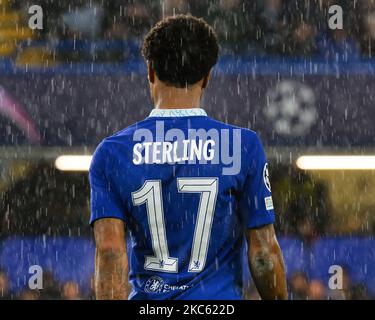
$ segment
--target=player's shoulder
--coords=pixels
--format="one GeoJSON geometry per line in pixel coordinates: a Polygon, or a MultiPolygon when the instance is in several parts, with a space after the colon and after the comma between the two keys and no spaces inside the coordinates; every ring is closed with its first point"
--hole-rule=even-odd
{"type": "Polygon", "coordinates": [[[236,131],[241,132],[241,140],[245,139],[244,140],[244,142],[251,143],[255,141],[259,140],[258,134],[254,131],[251,129],[238,126],[231,124],[226,123],[212,118],[207,118],[212,122],[213,126],[214,126],[218,128],[227,129],[231,131],[238,130],[236,131]]]}
{"type": "Polygon", "coordinates": [[[129,141],[133,139],[134,133],[136,130],[142,128],[144,120],[143,121],[137,122],[123,129],[118,131],[111,135],[107,137],[106,137],[99,143],[98,148],[109,148],[119,146],[127,146],[129,141]]]}
{"type": "Polygon", "coordinates": [[[142,126],[143,121],[137,122],[101,140],[101,141],[97,146],[93,155],[93,159],[92,163],[106,163],[115,157],[110,156],[115,155],[121,150],[126,150],[121,154],[128,154],[127,149],[132,145],[131,142],[133,139],[133,135],[136,130],[142,126]]]}

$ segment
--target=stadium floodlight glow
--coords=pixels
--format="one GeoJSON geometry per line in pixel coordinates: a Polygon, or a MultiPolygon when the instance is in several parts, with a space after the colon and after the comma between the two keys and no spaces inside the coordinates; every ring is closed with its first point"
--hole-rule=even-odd
{"type": "Polygon", "coordinates": [[[91,155],[63,155],[58,157],[55,161],[55,166],[58,170],[65,171],[88,171],[91,163],[92,157],[91,155]]]}
{"type": "Polygon", "coordinates": [[[334,156],[318,155],[316,156],[302,156],[297,159],[296,163],[298,168],[305,170],[375,170],[375,156],[340,156],[338,155],[334,156]]]}

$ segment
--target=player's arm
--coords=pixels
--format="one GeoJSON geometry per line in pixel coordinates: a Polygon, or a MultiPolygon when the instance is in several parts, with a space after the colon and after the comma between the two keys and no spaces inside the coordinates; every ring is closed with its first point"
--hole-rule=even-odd
{"type": "Polygon", "coordinates": [[[284,300],[288,298],[284,263],[281,251],[276,237],[273,225],[271,224],[257,228],[247,230],[248,254],[248,260],[251,273],[255,284],[262,299],[271,300],[284,300]]]}
{"type": "Polygon", "coordinates": [[[275,221],[275,215],[271,191],[271,187],[266,156],[261,142],[258,136],[253,134],[249,136],[248,145],[248,149],[251,153],[243,160],[250,159],[250,163],[245,164],[249,170],[247,173],[246,180],[242,192],[242,197],[240,201],[240,208],[246,227],[246,236],[248,243],[248,260],[251,274],[260,295],[262,299],[287,299],[287,294],[285,270],[281,251],[275,235],[273,224],[275,221]]]}
{"type": "Polygon", "coordinates": [[[90,225],[93,226],[96,245],[95,272],[95,290],[97,299],[127,299],[129,290],[128,287],[128,262],[126,250],[125,230],[126,218],[125,214],[126,210],[124,203],[111,177],[111,170],[113,166],[110,162],[111,151],[109,146],[102,142],[97,148],[92,159],[89,172],[91,195],[91,210],[90,225]]]}
{"type": "Polygon", "coordinates": [[[104,218],[94,222],[94,232],[96,245],[95,268],[95,284],[96,300],[127,300],[129,292],[128,279],[128,263],[125,239],[125,226],[123,221],[119,219],[108,218],[104,218]]]}

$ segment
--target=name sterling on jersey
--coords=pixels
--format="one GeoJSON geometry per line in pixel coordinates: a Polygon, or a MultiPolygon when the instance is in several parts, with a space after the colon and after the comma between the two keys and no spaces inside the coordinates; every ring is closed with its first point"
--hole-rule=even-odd
{"type": "Polygon", "coordinates": [[[215,152],[213,148],[215,145],[215,140],[209,140],[205,141],[199,140],[197,144],[197,140],[183,140],[181,147],[177,141],[173,142],[147,142],[135,144],[133,148],[133,163],[136,165],[143,163],[148,164],[177,163],[187,161],[192,161],[196,160],[200,161],[203,159],[207,161],[213,160],[215,152]],[[178,154],[182,148],[182,157],[178,154]],[[144,158],[142,155],[142,150],[144,150],[144,158]]]}
{"type": "Polygon", "coordinates": [[[138,142],[133,145],[133,164],[137,165],[146,164],[198,164],[207,164],[207,163],[224,165],[222,172],[223,175],[233,175],[238,174],[241,168],[241,129],[235,129],[231,131],[227,129],[220,129],[212,128],[208,130],[202,129],[187,129],[187,137],[182,129],[175,128],[164,131],[164,121],[157,121],[155,134],[150,130],[144,128],[136,130],[133,135],[133,141],[138,142]]]}

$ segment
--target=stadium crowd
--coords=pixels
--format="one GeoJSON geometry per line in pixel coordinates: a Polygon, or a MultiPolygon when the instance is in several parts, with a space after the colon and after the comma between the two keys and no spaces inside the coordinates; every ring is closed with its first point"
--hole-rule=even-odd
{"type": "MultiPolygon", "coordinates": [[[[353,283],[348,273],[344,272],[343,286],[342,290],[330,290],[323,281],[316,279],[310,279],[302,270],[294,273],[288,278],[289,299],[294,300],[368,300],[373,298],[368,292],[364,283],[353,283]]],[[[68,281],[63,283],[59,283],[50,272],[45,273],[43,277],[43,289],[37,290],[26,289],[17,294],[11,292],[9,285],[9,280],[5,272],[0,271],[0,300],[18,299],[21,300],[95,300],[95,296],[93,288],[93,277],[89,292],[83,292],[78,283],[73,281],[68,281]]],[[[260,300],[259,295],[253,283],[251,283],[248,288],[244,289],[244,298],[248,300],[260,300]]]]}
{"type": "Polygon", "coordinates": [[[41,59],[48,59],[51,64],[59,62],[83,62],[87,61],[108,62],[123,62],[133,54],[138,55],[139,51],[137,47],[142,37],[156,21],[165,16],[181,13],[189,13],[203,18],[213,26],[219,37],[223,54],[235,56],[239,55],[289,57],[308,57],[329,60],[345,61],[362,58],[372,58],[374,53],[375,29],[375,0],[356,1],[348,0],[256,0],[252,1],[238,0],[121,0],[107,1],[95,0],[91,1],[75,0],[67,2],[52,0],[7,0],[0,3],[9,7],[0,19],[6,19],[6,12],[10,14],[17,12],[24,17],[23,21],[25,25],[28,17],[27,10],[31,4],[40,4],[44,11],[44,29],[33,32],[18,27],[18,32],[5,32],[13,26],[0,22],[0,46],[5,56],[15,57],[21,63],[41,59]],[[334,4],[339,5],[343,8],[344,26],[343,30],[332,30],[328,28],[329,6],[334,4]],[[19,41],[15,47],[13,41],[19,41]]]}
{"type": "MultiPolygon", "coordinates": [[[[318,279],[310,279],[306,273],[302,271],[297,271],[288,276],[288,283],[289,299],[292,300],[368,300],[374,298],[369,293],[364,283],[353,283],[353,282],[348,272],[344,271],[343,286],[341,290],[332,290],[322,281],[318,279]]],[[[255,286],[251,284],[248,289],[248,291],[245,291],[244,297],[249,300],[259,300],[260,298],[255,286]]]]}
{"type": "Polygon", "coordinates": [[[59,283],[55,279],[52,272],[47,272],[43,274],[43,289],[39,290],[26,289],[17,294],[11,291],[10,287],[9,280],[5,272],[0,270],[0,300],[12,300],[14,299],[21,300],[91,300],[95,299],[93,289],[93,284],[91,287],[91,292],[83,293],[78,283],[72,281],[68,281],[64,283],[59,283]]]}

